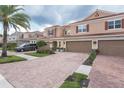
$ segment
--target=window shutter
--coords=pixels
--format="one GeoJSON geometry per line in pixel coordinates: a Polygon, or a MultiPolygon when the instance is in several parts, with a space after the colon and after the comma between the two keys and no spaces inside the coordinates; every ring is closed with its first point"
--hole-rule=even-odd
{"type": "Polygon", "coordinates": [[[122,19],[122,28],[124,28],[124,19],[122,19]]]}
{"type": "Polygon", "coordinates": [[[55,28],[54,31],[54,35],[56,38],[56,32],[57,28],[55,28]]]}
{"type": "Polygon", "coordinates": [[[87,24],[87,32],[89,32],[89,24],[87,24]]]}
{"type": "Polygon", "coordinates": [[[106,20],[105,25],[105,30],[108,30],[108,22],[106,20]]]}
{"type": "Polygon", "coordinates": [[[78,26],[76,26],[76,33],[78,33],[78,26]]]}

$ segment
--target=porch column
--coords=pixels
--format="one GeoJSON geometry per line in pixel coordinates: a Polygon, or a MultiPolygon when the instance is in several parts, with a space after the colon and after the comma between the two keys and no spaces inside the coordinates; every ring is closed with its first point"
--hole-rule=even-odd
{"type": "Polygon", "coordinates": [[[59,46],[59,42],[61,41],[57,41],[57,49],[59,46]]]}
{"type": "Polygon", "coordinates": [[[67,49],[66,48],[66,41],[63,41],[63,48],[67,49]]]}
{"type": "Polygon", "coordinates": [[[63,41],[59,41],[62,42],[60,44],[60,48],[63,48],[63,41]]]}
{"type": "Polygon", "coordinates": [[[50,49],[54,48],[53,47],[53,42],[51,41],[50,40],[49,45],[50,49]]]}

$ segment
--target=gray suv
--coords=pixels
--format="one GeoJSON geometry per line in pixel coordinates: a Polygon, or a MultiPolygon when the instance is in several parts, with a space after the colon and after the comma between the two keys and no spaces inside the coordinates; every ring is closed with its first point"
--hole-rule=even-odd
{"type": "Polygon", "coordinates": [[[35,44],[24,44],[20,45],[18,48],[17,46],[15,50],[18,52],[29,51],[33,51],[37,49],[37,45],[35,44]]]}

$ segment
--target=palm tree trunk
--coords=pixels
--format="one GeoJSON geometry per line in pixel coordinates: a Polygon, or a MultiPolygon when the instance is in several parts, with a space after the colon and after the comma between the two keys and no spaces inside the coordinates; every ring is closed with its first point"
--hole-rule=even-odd
{"type": "Polygon", "coordinates": [[[3,43],[2,52],[1,56],[3,57],[7,57],[7,33],[8,23],[7,25],[5,21],[3,24],[4,31],[3,32],[3,43]]]}

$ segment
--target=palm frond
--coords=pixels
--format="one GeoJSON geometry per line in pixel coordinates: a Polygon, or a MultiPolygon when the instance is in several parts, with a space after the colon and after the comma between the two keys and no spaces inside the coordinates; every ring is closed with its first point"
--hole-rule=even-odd
{"type": "Polygon", "coordinates": [[[21,7],[17,5],[0,5],[0,21],[5,21],[9,24],[9,26],[13,27],[16,31],[18,29],[19,31],[19,26],[20,26],[27,30],[30,29],[30,22],[29,21],[31,20],[29,16],[24,13],[23,13],[19,11],[24,10],[22,7],[21,5],[21,7]],[[8,18],[6,19],[4,20],[4,18],[8,18]]]}
{"type": "Polygon", "coordinates": [[[19,13],[15,14],[10,18],[12,23],[16,24],[22,27],[27,30],[30,29],[30,22],[29,24],[30,17],[23,13],[19,13]]]}

